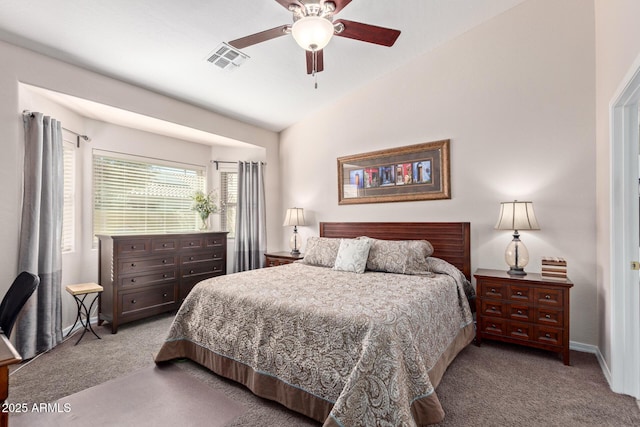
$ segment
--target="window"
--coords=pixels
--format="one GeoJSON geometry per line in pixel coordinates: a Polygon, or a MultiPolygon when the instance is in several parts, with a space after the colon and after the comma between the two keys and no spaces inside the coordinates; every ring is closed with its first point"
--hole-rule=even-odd
{"type": "Polygon", "coordinates": [[[196,213],[191,210],[193,193],[198,190],[205,191],[205,168],[201,166],[180,164],[145,158],[95,150],[93,157],[93,180],[94,184],[93,217],[93,226],[94,234],[153,233],[193,231],[198,228],[198,218],[196,213]]]}
{"type": "Polygon", "coordinates": [[[75,227],[75,170],[76,152],[74,143],[67,141],[63,141],[63,179],[64,183],[63,194],[63,217],[62,240],[62,253],[74,252],[75,247],[75,235],[74,231],[75,227]]]}
{"type": "Polygon", "coordinates": [[[235,236],[236,213],[237,203],[237,180],[238,176],[237,172],[220,172],[221,184],[221,230],[229,232],[228,238],[234,238],[235,236]]]}

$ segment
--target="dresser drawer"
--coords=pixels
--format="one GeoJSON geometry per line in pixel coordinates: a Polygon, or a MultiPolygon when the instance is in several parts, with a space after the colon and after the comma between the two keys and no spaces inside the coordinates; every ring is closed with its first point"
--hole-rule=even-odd
{"type": "Polygon", "coordinates": [[[136,292],[124,292],[121,294],[122,314],[126,315],[141,311],[155,309],[164,306],[174,305],[176,301],[176,290],[177,288],[175,284],[166,284],[168,285],[159,286],[136,292]]]}
{"type": "Polygon", "coordinates": [[[504,317],[505,310],[504,309],[504,305],[501,301],[487,300],[481,300],[481,311],[482,315],[493,317],[504,317]]]}
{"type": "Polygon", "coordinates": [[[181,278],[185,279],[192,278],[197,276],[206,275],[210,277],[214,275],[221,274],[223,273],[224,264],[222,263],[225,262],[221,260],[219,261],[207,262],[199,263],[187,266],[184,266],[181,272],[181,278]]]}
{"type": "Polygon", "coordinates": [[[483,318],[481,319],[481,323],[480,327],[483,333],[502,336],[506,334],[506,320],[498,318],[483,318]]]}
{"type": "Polygon", "coordinates": [[[205,239],[205,245],[207,248],[218,247],[224,247],[226,243],[226,235],[222,236],[210,236],[205,239]]]}
{"type": "Polygon", "coordinates": [[[123,257],[144,255],[150,252],[151,246],[151,239],[135,239],[131,238],[133,239],[119,240],[115,243],[115,251],[118,257],[123,257]]]}
{"type": "Polygon", "coordinates": [[[219,261],[224,259],[224,250],[209,250],[211,251],[201,253],[197,253],[188,255],[181,256],[181,264],[184,265],[206,261],[219,261]]]}
{"type": "Polygon", "coordinates": [[[563,311],[559,310],[555,310],[551,308],[541,307],[535,308],[535,321],[540,324],[544,324],[544,325],[562,328],[564,326],[563,317],[563,311]]]}
{"type": "Polygon", "coordinates": [[[534,310],[531,306],[521,304],[513,303],[509,303],[507,306],[507,317],[512,320],[526,322],[532,322],[534,318],[534,310]]]}
{"type": "Polygon", "coordinates": [[[152,252],[156,253],[169,252],[176,251],[178,248],[179,242],[177,238],[173,238],[167,237],[169,238],[156,238],[152,239],[152,252]]]}
{"type": "Polygon", "coordinates": [[[538,325],[535,329],[535,338],[538,342],[550,345],[559,346],[563,345],[563,341],[564,337],[563,335],[564,331],[560,329],[538,325]]]}
{"type": "Polygon", "coordinates": [[[119,287],[124,289],[129,288],[160,284],[164,282],[169,282],[177,279],[176,268],[147,274],[138,275],[131,277],[120,278],[119,287]]]}
{"type": "Polygon", "coordinates": [[[118,262],[119,273],[124,275],[137,274],[137,273],[161,268],[174,267],[177,265],[177,260],[175,256],[163,256],[159,257],[153,257],[138,259],[123,260],[118,262]]]}
{"type": "Polygon", "coordinates": [[[561,289],[541,288],[536,288],[534,291],[534,298],[537,304],[541,305],[557,307],[563,307],[563,292],[561,289]]]}
{"type": "Polygon", "coordinates": [[[498,283],[486,282],[482,281],[480,284],[480,288],[479,297],[483,297],[495,299],[504,299],[505,297],[506,286],[498,283]]]}
{"type": "Polygon", "coordinates": [[[181,239],[179,244],[181,249],[200,249],[204,247],[205,242],[203,237],[194,237],[196,236],[184,239],[181,239]]]}

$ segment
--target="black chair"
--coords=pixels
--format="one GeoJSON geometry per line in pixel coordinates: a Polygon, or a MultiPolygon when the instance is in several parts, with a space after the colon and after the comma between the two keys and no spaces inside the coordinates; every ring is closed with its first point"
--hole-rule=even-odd
{"type": "Polygon", "coordinates": [[[17,277],[4,297],[0,306],[0,327],[3,333],[9,338],[13,327],[19,313],[27,301],[36,289],[40,282],[39,277],[27,272],[22,272],[17,277]]]}

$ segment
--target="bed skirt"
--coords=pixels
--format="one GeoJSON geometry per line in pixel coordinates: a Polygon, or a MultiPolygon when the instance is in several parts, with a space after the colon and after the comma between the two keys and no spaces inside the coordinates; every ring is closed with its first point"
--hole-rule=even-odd
{"type": "MultiPolygon", "coordinates": [[[[209,369],[219,375],[235,381],[244,385],[256,395],[279,403],[290,409],[323,423],[323,427],[340,427],[329,415],[334,403],[281,381],[266,373],[256,371],[249,366],[212,352],[197,344],[186,340],[166,341],[155,359],[156,364],[180,358],[187,358],[209,369]]],[[[475,328],[473,322],[460,330],[459,334],[443,353],[429,372],[429,377],[432,384],[436,388],[449,365],[460,351],[472,341],[475,335],[475,328]]],[[[411,404],[411,411],[417,426],[424,426],[437,423],[443,420],[445,414],[435,393],[416,400],[411,404]]]]}

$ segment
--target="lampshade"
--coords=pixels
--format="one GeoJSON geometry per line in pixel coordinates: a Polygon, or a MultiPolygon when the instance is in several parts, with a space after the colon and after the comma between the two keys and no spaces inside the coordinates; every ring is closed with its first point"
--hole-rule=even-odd
{"type": "Polygon", "coordinates": [[[529,263],[529,254],[527,248],[521,240],[518,230],[538,230],[540,229],[534,213],[532,202],[520,202],[516,200],[512,202],[502,202],[499,217],[494,229],[503,230],[514,230],[513,239],[506,248],[505,255],[505,261],[510,267],[508,274],[516,276],[522,276],[527,275],[523,268],[529,263]]]}
{"type": "Polygon", "coordinates": [[[283,226],[305,226],[305,220],[304,215],[303,208],[294,208],[296,207],[287,209],[287,210],[283,226]]]}
{"type": "Polygon", "coordinates": [[[329,42],[334,33],[334,29],[333,25],[328,19],[318,16],[307,16],[295,21],[291,29],[292,35],[299,46],[308,51],[317,51],[323,49],[329,42]]]}
{"type": "Polygon", "coordinates": [[[540,230],[539,226],[533,210],[533,203],[529,201],[525,202],[520,201],[516,201],[510,202],[502,202],[501,205],[499,217],[495,227],[498,230],[540,230]]]}

